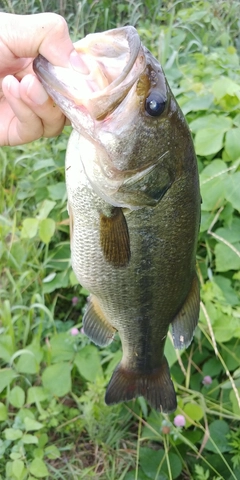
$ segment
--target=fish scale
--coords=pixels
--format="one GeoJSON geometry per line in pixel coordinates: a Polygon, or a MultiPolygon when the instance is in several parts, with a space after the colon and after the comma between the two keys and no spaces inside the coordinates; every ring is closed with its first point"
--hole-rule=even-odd
{"type": "Polygon", "coordinates": [[[159,63],[141,43],[133,26],[90,35],[76,44],[76,49],[93,69],[92,75],[79,74],[79,85],[84,86],[85,98],[81,97],[81,89],[77,90],[77,74],[51,65],[40,56],[34,62],[35,71],[46,89],[72,123],[73,131],[69,139],[66,157],[66,180],[71,231],[71,256],[73,269],[79,282],[91,293],[83,320],[84,330],[91,340],[101,346],[109,345],[118,330],[123,350],[122,360],[116,368],[108,385],[105,399],[107,404],[113,404],[143,395],[154,408],[164,412],[172,412],[176,407],[176,397],[164,351],[169,326],[172,325],[173,342],[176,348],[184,348],[190,344],[197,324],[199,312],[199,284],[196,273],[196,252],[200,215],[200,197],[197,164],[190,132],[183,115],[169,87],[159,63]],[[87,85],[95,85],[94,93],[87,85]]]}

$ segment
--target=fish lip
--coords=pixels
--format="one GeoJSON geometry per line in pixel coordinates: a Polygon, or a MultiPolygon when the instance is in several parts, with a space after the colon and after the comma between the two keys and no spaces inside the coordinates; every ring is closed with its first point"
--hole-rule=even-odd
{"type": "MultiPolygon", "coordinates": [[[[53,65],[44,57],[40,55],[33,61],[33,69],[39,79],[49,94],[60,107],[65,98],[71,102],[74,106],[80,110],[90,114],[94,120],[102,120],[120,104],[138,78],[145,67],[144,62],[145,58],[144,54],[139,55],[142,48],[141,42],[138,34],[135,28],[131,26],[127,26],[101,33],[92,35],[108,36],[111,42],[111,37],[116,41],[125,39],[128,45],[129,51],[129,58],[119,75],[104,88],[96,91],[91,90],[90,85],[88,95],[82,93],[78,87],[78,78],[83,84],[87,81],[87,75],[68,68],[57,67],[53,65]],[[134,75],[132,71],[137,58],[140,58],[140,64],[142,60],[142,66],[138,67],[134,75]],[[98,103],[99,98],[105,100],[98,103]]],[[[81,42],[86,41],[89,35],[76,43],[76,50],[81,56],[81,42]]],[[[116,59],[117,57],[117,49],[116,51],[116,59]]],[[[68,112],[63,112],[67,115],[68,112]]]]}

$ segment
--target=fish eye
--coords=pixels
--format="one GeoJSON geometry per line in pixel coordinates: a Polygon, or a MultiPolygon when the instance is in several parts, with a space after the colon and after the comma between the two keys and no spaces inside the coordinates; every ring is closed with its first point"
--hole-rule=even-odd
{"type": "Polygon", "coordinates": [[[163,112],[165,108],[166,102],[166,101],[160,93],[154,92],[149,95],[149,96],[145,101],[145,108],[147,113],[151,116],[160,116],[163,112]]]}

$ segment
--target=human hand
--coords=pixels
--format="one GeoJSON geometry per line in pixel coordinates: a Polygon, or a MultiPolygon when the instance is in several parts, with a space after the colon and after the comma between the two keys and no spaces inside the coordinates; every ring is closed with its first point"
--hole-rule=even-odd
{"type": "Polygon", "coordinates": [[[48,137],[58,135],[66,124],[70,123],[48,95],[32,70],[33,59],[40,53],[49,60],[52,64],[67,67],[71,66],[76,69],[84,72],[84,66],[76,52],[70,39],[67,25],[63,17],[53,13],[46,13],[31,15],[16,15],[4,13],[0,13],[0,55],[1,59],[0,68],[0,145],[18,145],[30,142],[43,136],[48,137]]]}

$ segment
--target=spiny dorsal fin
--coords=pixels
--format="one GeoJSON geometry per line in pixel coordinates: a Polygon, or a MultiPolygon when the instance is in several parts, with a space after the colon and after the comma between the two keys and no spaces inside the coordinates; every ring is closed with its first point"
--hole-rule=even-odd
{"type": "Polygon", "coordinates": [[[96,344],[100,346],[106,346],[112,342],[116,329],[112,327],[106,319],[98,303],[97,298],[92,294],[89,299],[87,309],[84,315],[83,319],[83,323],[84,333],[96,344]]]}
{"type": "Polygon", "coordinates": [[[121,208],[117,207],[112,207],[108,216],[101,212],[100,221],[100,240],[101,246],[105,259],[111,264],[116,267],[120,267],[127,266],[130,260],[131,253],[130,252],[130,241],[127,223],[124,215],[121,208]]]}

